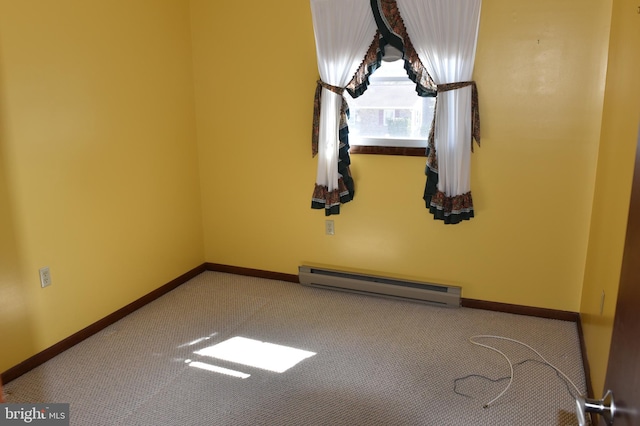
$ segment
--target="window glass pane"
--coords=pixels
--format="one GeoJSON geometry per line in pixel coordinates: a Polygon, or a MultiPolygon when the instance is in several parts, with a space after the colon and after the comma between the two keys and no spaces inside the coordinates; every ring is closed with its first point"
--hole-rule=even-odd
{"type": "Polygon", "coordinates": [[[370,77],[370,85],[365,93],[356,99],[351,98],[347,93],[347,100],[350,110],[349,128],[350,132],[349,140],[351,145],[362,145],[408,147],[425,147],[433,116],[435,98],[429,98],[419,97],[415,90],[415,84],[407,77],[403,60],[398,60],[394,62],[383,62],[382,66],[370,77]]]}

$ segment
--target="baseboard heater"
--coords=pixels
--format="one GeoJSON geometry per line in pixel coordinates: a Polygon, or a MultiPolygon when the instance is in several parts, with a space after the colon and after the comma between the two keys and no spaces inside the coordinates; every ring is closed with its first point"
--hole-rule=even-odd
{"type": "Polygon", "coordinates": [[[443,285],[414,281],[395,279],[378,276],[359,274],[305,266],[299,266],[299,280],[301,284],[309,286],[360,293],[405,299],[452,307],[460,307],[461,287],[443,285]]]}

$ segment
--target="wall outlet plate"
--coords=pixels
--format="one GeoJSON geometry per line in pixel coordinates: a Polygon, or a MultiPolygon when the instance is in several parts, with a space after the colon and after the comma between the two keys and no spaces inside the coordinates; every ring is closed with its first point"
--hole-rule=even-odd
{"type": "Polygon", "coordinates": [[[51,285],[52,281],[51,280],[51,276],[49,267],[44,267],[39,269],[39,271],[41,287],[44,288],[50,285],[51,285]]]}
{"type": "Polygon", "coordinates": [[[325,234],[328,235],[334,235],[335,233],[334,221],[332,220],[326,220],[325,223],[325,234]]]}

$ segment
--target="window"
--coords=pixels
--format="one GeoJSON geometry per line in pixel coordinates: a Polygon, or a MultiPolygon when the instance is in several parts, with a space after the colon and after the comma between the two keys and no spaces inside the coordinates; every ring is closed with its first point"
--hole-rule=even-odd
{"type": "Polygon", "coordinates": [[[416,92],[415,85],[408,77],[404,68],[404,61],[400,59],[392,62],[382,62],[382,66],[371,75],[370,84],[366,92],[358,98],[353,99],[345,91],[350,110],[349,127],[349,141],[352,153],[371,153],[424,156],[434,113],[435,97],[419,97],[416,92]]]}

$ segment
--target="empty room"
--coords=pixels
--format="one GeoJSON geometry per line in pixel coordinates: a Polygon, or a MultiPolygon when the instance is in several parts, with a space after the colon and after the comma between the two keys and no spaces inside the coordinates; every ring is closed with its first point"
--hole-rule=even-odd
{"type": "Polygon", "coordinates": [[[629,305],[640,303],[633,266],[640,185],[634,182],[640,113],[640,3],[629,0],[304,0],[225,2],[210,0],[0,0],[0,369],[4,415],[25,418],[28,407],[60,407],[60,424],[123,425],[191,424],[570,425],[616,419],[616,424],[640,424],[632,409],[640,409],[640,376],[623,385],[624,372],[637,371],[639,347],[618,345],[618,330],[629,305]],[[613,391],[619,410],[611,411],[607,390],[613,391]]]}

